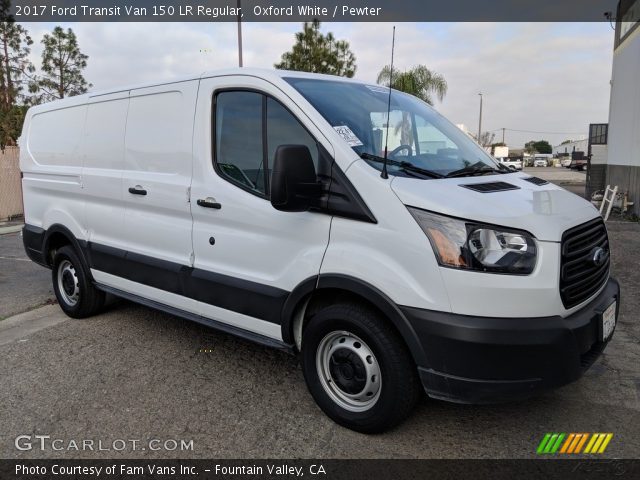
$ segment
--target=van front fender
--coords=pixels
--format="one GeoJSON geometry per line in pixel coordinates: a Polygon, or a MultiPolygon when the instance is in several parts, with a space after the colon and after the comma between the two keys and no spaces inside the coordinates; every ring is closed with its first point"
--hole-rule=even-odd
{"type": "Polygon", "coordinates": [[[320,293],[324,290],[344,291],[372,305],[384,315],[400,334],[408,348],[417,366],[428,366],[425,353],[419,341],[415,331],[399,307],[390,298],[377,288],[359,279],[341,274],[322,274],[316,277],[312,277],[302,282],[289,294],[282,311],[282,336],[285,343],[295,344],[294,331],[294,325],[296,314],[300,308],[312,295],[320,293]]]}

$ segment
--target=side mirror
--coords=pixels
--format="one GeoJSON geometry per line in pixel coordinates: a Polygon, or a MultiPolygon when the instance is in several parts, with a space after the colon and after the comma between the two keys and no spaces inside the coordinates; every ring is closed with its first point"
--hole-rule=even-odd
{"type": "Polygon", "coordinates": [[[271,177],[271,203],[276,210],[294,212],[305,211],[315,204],[322,191],[321,184],[317,182],[317,178],[311,154],[307,146],[301,145],[280,145],[276,151],[271,177]]]}

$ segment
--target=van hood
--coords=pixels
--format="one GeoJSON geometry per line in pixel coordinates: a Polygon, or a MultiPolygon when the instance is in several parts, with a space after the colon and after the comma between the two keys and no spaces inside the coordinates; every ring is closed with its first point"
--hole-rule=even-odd
{"type": "MultiPolygon", "coordinates": [[[[487,176],[426,180],[403,177],[394,177],[390,187],[405,205],[416,207],[445,215],[512,228],[524,229],[540,240],[557,242],[561,241],[562,233],[568,229],[597,217],[600,213],[593,205],[584,199],[552,183],[536,185],[524,179],[533,177],[520,173],[487,176]],[[472,190],[467,186],[503,182],[511,185],[513,189],[507,190],[483,192],[472,190]]],[[[485,189],[490,187],[479,187],[485,189]]]]}

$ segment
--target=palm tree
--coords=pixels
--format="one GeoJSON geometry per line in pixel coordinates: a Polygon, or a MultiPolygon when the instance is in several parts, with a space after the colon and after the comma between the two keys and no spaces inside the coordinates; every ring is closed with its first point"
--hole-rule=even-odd
{"type": "Polygon", "coordinates": [[[433,105],[432,95],[435,94],[440,101],[442,101],[447,92],[447,83],[443,75],[433,72],[423,65],[418,65],[406,71],[393,71],[393,80],[390,86],[391,74],[391,66],[387,65],[378,73],[377,83],[411,94],[421,99],[430,105],[433,105]]]}
{"type": "MultiPolygon", "coordinates": [[[[417,65],[408,70],[398,72],[395,70],[392,72],[390,65],[385,65],[378,75],[377,83],[383,85],[399,90],[417,97],[432,106],[434,93],[438,99],[442,101],[447,92],[447,83],[443,75],[433,72],[423,65],[417,65]]],[[[407,112],[403,112],[403,118],[400,124],[395,127],[396,134],[401,130],[401,143],[405,145],[412,145],[412,129],[410,120],[407,112]]]]}

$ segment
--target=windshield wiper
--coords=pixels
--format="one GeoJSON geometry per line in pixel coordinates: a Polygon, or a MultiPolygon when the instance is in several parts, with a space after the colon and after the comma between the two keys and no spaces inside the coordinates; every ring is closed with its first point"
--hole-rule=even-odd
{"type": "MultiPolygon", "coordinates": [[[[442,178],[445,176],[433,171],[416,166],[409,162],[405,161],[399,161],[388,158],[385,160],[388,164],[400,167],[401,171],[420,174],[432,178],[442,178]]],[[[365,152],[364,152],[360,154],[361,159],[369,160],[380,163],[384,163],[385,161],[384,157],[379,156],[365,152]]]]}
{"type": "Polygon", "coordinates": [[[502,174],[507,172],[497,168],[494,168],[479,161],[478,163],[450,172],[446,176],[447,178],[467,176],[482,175],[489,173],[498,173],[502,174]]]}

